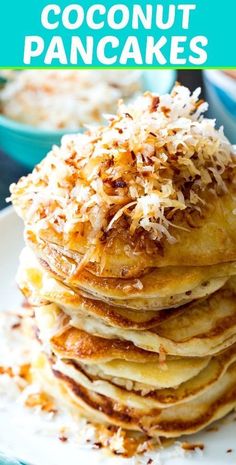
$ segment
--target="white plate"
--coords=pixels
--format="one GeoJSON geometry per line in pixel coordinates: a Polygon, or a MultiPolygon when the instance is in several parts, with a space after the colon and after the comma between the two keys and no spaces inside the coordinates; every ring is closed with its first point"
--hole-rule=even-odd
{"type": "MultiPolygon", "coordinates": [[[[56,427],[46,419],[42,421],[35,415],[23,408],[15,402],[8,402],[3,409],[0,405],[0,450],[33,465],[63,465],[67,463],[71,465],[101,465],[141,464],[147,465],[147,458],[126,460],[116,457],[107,457],[102,451],[83,448],[73,441],[64,443],[59,441],[56,427]]],[[[196,452],[183,454],[180,447],[176,445],[160,452],[155,453],[153,465],[190,465],[194,464],[211,465],[219,465],[236,464],[236,423],[231,416],[219,425],[219,431],[201,433],[190,438],[187,440],[196,443],[202,443],[206,446],[202,454],[196,452]],[[227,453],[228,449],[232,449],[232,453],[227,453]]],[[[21,222],[11,209],[6,209],[0,216],[0,255],[1,259],[0,276],[0,310],[6,311],[16,308],[22,299],[14,283],[14,276],[17,268],[18,256],[23,244],[21,222]]],[[[0,455],[0,465],[7,462],[1,461],[0,455]]]]}

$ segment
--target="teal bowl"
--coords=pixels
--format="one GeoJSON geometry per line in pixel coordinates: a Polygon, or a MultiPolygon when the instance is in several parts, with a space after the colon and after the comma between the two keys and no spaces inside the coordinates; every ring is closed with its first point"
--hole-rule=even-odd
{"type": "Polygon", "coordinates": [[[19,162],[30,168],[31,168],[41,161],[41,160],[48,152],[54,144],[59,144],[62,136],[65,134],[65,131],[50,131],[38,129],[31,126],[19,123],[0,115],[0,146],[1,150],[19,162]]]}
{"type": "MultiPolygon", "coordinates": [[[[35,128],[35,127],[19,123],[1,115],[0,116],[0,146],[1,150],[29,168],[33,167],[42,160],[42,159],[49,151],[54,144],[59,144],[63,135],[70,133],[74,133],[77,131],[59,130],[50,130],[35,128]]],[[[143,71],[141,79],[143,91],[148,90],[162,94],[169,92],[173,85],[176,79],[176,72],[173,70],[151,70],[149,71],[143,71]]],[[[81,132],[84,129],[80,128],[77,132],[81,132]]]]}

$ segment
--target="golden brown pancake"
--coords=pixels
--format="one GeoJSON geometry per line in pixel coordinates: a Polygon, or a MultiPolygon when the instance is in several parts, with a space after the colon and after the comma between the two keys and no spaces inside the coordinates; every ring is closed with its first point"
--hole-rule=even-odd
{"type": "Polygon", "coordinates": [[[74,414],[84,412],[86,416],[94,421],[117,425],[127,429],[147,432],[151,436],[176,437],[181,435],[190,434],[197,432],[230,412],[236,406],[236,364],[231,365],[221,380],[201,395],[190,401],[171,407],[163,409],[148,409],[144,412],[128,406],[124,407],[110,398],[91,391],[76,383],[72,379],[53,368],[53,375],[59,380],[54,382],[46,361],[41,359],[37,364],[37,371],[36,375],[40,378],[49,391],[61,399],[62,403],[66,405],[74,414]]]}
{"type": "MultiPolygon", "coordinates": [[[[229,283],[226,288],[222,289],[205,300],[193,304],[177,316],[163,322],[149,330],[132,330],[109,326],[101,321],[92,317],[79,315],[78,317],[66,309],[66,314],[53,304],[39,307],[36,311],[37,323],[42,333],[42,338],[45,339],[44,333],[53,337],[54,344],[58,344],[62,351],[68,340],[72,341],[70,334],[74,334],[73,341],[91,338],[90,344],[92,344],[92,338],[95,337],[94,348],[100,340],[105,352],[110,352],[114,342],[119,343],[119,350],[127,352],[126,343],[132,343],[129,347],[133,347],[156,353],[164,352],[169,355],[193,357],[202,357],[219,352],[236,342],[236,306],[234,284],[232,290],[229,283]]],[[[73,344],[69,343],[70,349],[73,351],[73,344]]]]}
{"type": "MultiPolygon", "coordinates": [[[[209,267],[198,267],[166,268],[153,270],[139,279],[128,280],[109,278],[99,278],[85,271],[81,272],[80,280],[75,288],[70,281],[69,272],[61,276],[46,265],[45,260],[39,262],[30,249],[24,249],[21,255],[21,264],[18,271],[17,280],[19,287],[34,296],[38,295],[39,299],[54,302],[66,307],[80,311],[82,305],[86,305],[86,297],[89,299],[86,306],[91,308],[91,298],[95,300],[93,308],[87,309],[88,313],[92,312],[102,315],[101,307],[96,311],[94,307],[99,305],[98,300],[115,307],[122,316],[128,310],[142,311],[146,321],[149,317],[146,312],[180,306],[199,298],[206,297],[224,285],[227,279],[236,273],[236,263],[218,265],[209,267]]],[[[104,304],[104,314],[114,311],[104,304]]],[[[49,250],[47,257],[53,256],[55,249],[51,255],[49,250]]],[[[137,315],[134,319],[143,318],[137,315]]]]}
{"type": "Polygon", "coordinates": [[[124,328],[137,329],[143,329],[151,327],[160,323],[179,314],[184,308],[153,311],[140,310],[138,311],[121,307],[114,307],[104,302],[85,297],[80,294],[78,290],[74,290],[56,279],[40,266],[38,261],[34,258],[33,262],[31,255],[28,264],[24,259],[26,254],[28,260],[28,250],[25,249],[21,256],[21,264],[18,270],[17,277],[17,283],[19,287],[32,306],[45,305],[53,302],[63,307],[75,312],[77,316],[82,315],[88,315],[100,318],[111,326],[124,328]]]}
{"type": "MultiPolygon", "coordinates": [[[[153,386],[166,387],[175,386],[193,377],[206,367],[210,360],[210,357],[196,358],[166,358],[164,368],[160,361],[159,355],[152,352],[145,351],[136,347],[131,343],[115,339],[111,341],[103,338],[99,338],[74,328],[68,328],[61,330],[54,336],[48,332],[48,328],[44,329],[49,322],[53,325],[53,321],[48,321],[53,319],[52,313],[53,309],[47,308],[42,308],[36,312],[36,320],[38,323],[39,335],[45,347],[61,358],[66,358],[90,364],[98,364],[102,371],[107,370],[109,374],[116,373],[116,377],[127,378],[139,382],[146,384],[153,386]]],[[[57,315],[55,310],[55,323],[57,320],[57,315]]]]}
{"type": "MultiPolygon", "coordinates": [[[[121,234],[117,234],[113,240],[111,248],[102,246],[94,263],[90,263],[86,266],[87,270],[101,277],[110,277],[131,278],[138,277],[151,268],[174,267],[203,266],[207,266],[236,261],[236,242],[235,238],[236,224],[236,215],[232,214],[236,207],[235,186],[229,186],[229,192],[221,197],[205,193],[206,197],[204,200],[209,207],[203,218],[196,220],[196,226],[191,227],[188,231],[176,229],[175,234],[177,240],[176,244],[171,244],[166,240],[162,245],[161,250],[157,248],[149,254],[142,250],[137,253],[130,245],[130,254],[125,253],[128,237],[123,238],[121,234]],[[101,269],[101,255],[103,260],[101,269]]],[[[73,281],[80,277],[81,270],[79,266],[83,255],[86,251],[79,250],[79,245],[76,241],[68,244],[63,242],[63,237],[56,234],[50,227],[35,234],[33,226],[26,230],[26,242],[36,250],[41,248],[42,243],[49,245],[49,250],[55,249],[59,255],[59,261],[58,268],[65,267],[65,275],[70,270],[69,275],[73,274],[73,281]]],[[[181,218],[175,225],[187,228],[185,221],[181,218]]],[[[52,264],[53,256],[52,250],[48,258],[52,264]]]]}
{"type": "MultiPolygon", "coordinates": [[[[212,386],[220,380],[227,370],[236,360],[236,347],[235,345],[222,353],[212,358],[205,368],[200,371],[196,376],[174,388],[168,388],[158,389],[152,386],[141,383],[133,382],[129,379],[123,379],[116,376],[111,377],[104,374],[98,365],[92,366],[79,363],[70,360],[57,360],[53,367],[57,370],[71,378],[77,383],[91,390],[112,398],[125,405],[134,406],[139,409],[148,408],[165,408],[185,402],[196,397],[205,392],[212,386]]],[[[164,365],[165,370],[168,368],[164,365]]]]}
{"type": "Polygon", "coordinates": [[[66,314],[71,318],[71,325],[91,334],[104,338],[113,340],[115,338],[132,342],[138,347],[142,348],[149,351],[158,352],[163,351],[169,355],[188,356],[205,356],[211,354],[217,353],[233,344],[236,340],[236,311],[235,286],[233,279],[221,290],[201,301],[193,303],[182,312],[175,317],[169,319],[148,330],[137,331],[109,326],[101,321],[92,317],[80,316],[77,318],[75,312],[65,309],[66,314]],[[233,289],[230,288],[232,282],[233,289]]]}
{"type": "Polygon", "coordinates": [[[153,389],[159,389],[176,387],[199,374],[209,363],[211,357],[196,358],[184,357],[173,359],[167,357],[165,363],[151,362],[141,363],[138,361],[136,362],[119,359],[115,359],[105,362],[99,362],[98,369],[107,376],[111,378],[120,378],[124,380],[130,380],[135,383],[145,384],[143,385],[153,389]]]}
{"type": "Polygon", "coordinates": [[[50,340],[50,345],[54,353],[64,358],[70,358],[90,363],[103,362],[115,359],[121,359],[129,361],[137,361],[141,363],[145,363],[149,361],[155,361],[157,364],[159,360],[159,354],[142,349],[137,347],[131,342],[118,339],[107,339],[95,336],[73,327],[70,327],[60,334],[53,336],[50,340]]]}

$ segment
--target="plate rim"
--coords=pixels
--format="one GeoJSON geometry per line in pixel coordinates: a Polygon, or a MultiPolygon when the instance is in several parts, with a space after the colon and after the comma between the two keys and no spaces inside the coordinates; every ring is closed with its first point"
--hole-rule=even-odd
{"type": "Polygon", "coordinates": [[[11,214],[16,214],[16,213],[13,206],[12,205],[8,205],[10,206],[7,206],[0,210],[0,220],[5,219],[7,217],[13,215],[11,214]]]}

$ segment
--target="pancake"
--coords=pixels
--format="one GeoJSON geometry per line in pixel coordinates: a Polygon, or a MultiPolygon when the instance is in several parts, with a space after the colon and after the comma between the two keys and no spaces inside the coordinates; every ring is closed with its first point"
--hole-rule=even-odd
{"type": "Polygon", "coordinates": [[[185,382],[181,383],[178,387],[161,389],[141,383],[137,383],[133,382],[129,379],[119,379],[116,375],[112,377],[104,375],[100,367],[75,363],[73,360],[57,360],[53,367],[56,370],[67,376],[77,383],[88,389],[111,398],[119,402],[132,408],[142,409],[151,408],[165,408],[185,402],[196,397],[205,392],[212,386],[220,380],[227,370],[236,360],[236,345],[225,351],[221,354],[212,358],[205,369],[201,370],[198,375],[185,382]]]}
{"type": "Polygon", "coordinates": [[[53,302],[76,313],[77,317],[85,315],[93,316],[101,319],[110,325],[116,327],[135,329],[143,329],[151,327],[160,323],[179,314],[184,309],[169,309],[156,311],[136,310],[127,309],[122,307],[115,307],[103,302],[82,296],[79,292],[63,284],[49,274],[46,270],[41,267],[39,263],[29,250],[25,249],[21,255],[21,263],[17,275],[17,283],[19,287],[32,306],[45,305],[53,302]]]}
{"type": "MultiPolygon", "coordinates": [[[[150,364],[150,376],[155,364],[158,371],[162,369],[159,354],[141,349],[129,342],[117,339],[112,340],[98,337],[69,326],[63,318],[63,314],[60,315],[58,310],[53,305],[49,305],[36,310],[36,323],[39,330],[39,337],[42,342],[45,349],[54,353],[62,358],[68,358],[93,364],[113,361],[118,359],[129,362],[137,362],[141,364],[148,370],[150,364]],[[59,326],[61,321],[62,327],[59,326]]],[[[189,371],[202,370],[209,361],[209,357],[195,359],[191,357],[186,359],[175,359],[180,365],[182,372],[185,365],[189,371]],[[181,367],[183,361],[183,367],[181,367]]],[[[171,357],[165,360],[165,365],[170,362],[170,366],[175,370],[175,365],[171,362],[176,358],[171,357]]]]}
{"type": "MultiPolygon", "coordinates": [[[[81,301],[86,308],[85,300],[80,297],[83,296],[95,300],[94,307],[98,300],[118,308],[118,313],[126,314],[127,308],[145,312],[145,319],[149,318],[146,311],[157,310],[179,306],[211,294],[224,285],[227,279],[236,273],[236,263],[205,267],[165,268],[148,273],[138,280],[111,279],[98,278],[85,271],[81,272],[80,281],[73,284],[79,284],[79,288],[72,286],[69,269],[63,276],[58,276],[58,270],[62,273],[62,265],[58,262],[60,255],[56,258],[57,273],[47,266],[45,260],[39,262],[30,249],[24,249],[21,255],[17,281],[21,289],[32,288],[33,295],[38,294],[41,299],[57,303],[75,310],[80,310],[81,301]],[[121,308],[125,306],[125,311],[121,308]]],[[[114,311],[104,306],[103,315],[114,311]]],[[[47,250],[47,257],[55,257],[55,248],[52,253],[47,250]]],[[[101,316],[101,304],[99,309],[93,311],[101,316]]],[[[88,307],[92,305],[88,300],[88,307]]],[[[87,308],[88,313],[92,312],[87,308]]]]}
{"type": "MultiPolygon", "coordinates": [[[[184,310],[182,306],[181,309],[169,309],[157,311],[156,312],[152,311],[147,312],[143,311],[136,312],[133,310],[113,307],[105,303],[85,298],[68,290],[64,292],[60,300],[60,294],[58,292],[55,294],[56,287],[51,294],[51,301],[59,305],[63,303],[62,309],[65,309],[65,304],[69,310],[75,312],[77,317],[83,316],[85,315],[98,317],[111,326],[123,328],[136,329],[140,330],[150,328],[157,325],[162,322],[175,316],[184,310]]],[[[44,299],[40,298],[38,292],[31,293],[32,289],[29,284],[23,283],[21,278],[18,282],[18,286],[24,295],[33,307],[37,306],[50,304],[50,300],[45,300],[46,292],[44,295],[44,299]]],[[[57,291],[59,290],[57,286],[57,291]]]]}
{"type": "Polygon", "coordinates": [[[82,330],[70,326],[68,317],[54,304],[51,304],[35,308],[35,318],[37,327],[39,331],[39,337],[43,344],[44,348],[51,350],[63,358],[70,358],[93,363],[112,360],[115,358],[120,358],[131,361],[139,361],[142,363],[149,361],[159,361],[159,354],[136,347],[132,342],[116,339],[112,340],[95,336],[82,330]]]}
{"type": "MultiPolygon", "coordinates": [[[[220,197],[207,193],[205,195],[204,201],[210,208],[201,219],[196,221],[196,227],[191,227],[189,232],[189,226],[183,219],[177,221],[175,227],[188,228],[188,231],[175,229],[176,245],[165,241],[161,245],[161,249],[157,247],[148,254],[143,250],[136,252],[134,244],[129,246],[131,251],[128,255],[125,251],[130,240],[125,232],[117,234],[113,239],[111,248],[102,245],[93,259],[85,268],[92,273],[100,277],[136,278],[153,268],[190,266],[207,266],[236,261],[236,242],[235,238],[236,224],[236,215],[231,214],[236,208],[235,186],[228,186],[228,193],[220,197]]],[[[27,243],[35,249],[40,248],[42,241],[48,245],[50,250],[55,249],[59,256],[60,268],[64,267],[65,275],[69,265],[74,282],[81,275],[81,262],[84,254],[88,253],[89,249],[82,250],[78,249],[80,245],[75,238],[70,240],[70,243],[65,242],[62,235],[58,235],[50,226],[39,231],[34,229],[33,225],[27,228],[25,235],[27,243]]],[[[52,266],[52,251],[48,257],[52,266]]]]}
{"type": "Polygon", "coordinates": [[[39,266],[36,260],[34,264],[31,260],[27,267],[23,262],[18,272],[17,281],[19,286],[33,305],[38,305],[41,303],[55,302],[63,307],[65,312],[72,317],[75,321],[88,316],[97,318],[114,327],[137,329],[143,329],[152,327],[172,318],[176,318],[182,312],[186,310],[186,306],[177,310],[170,310],[155,312],[146,312],[146,310],[137,312],[117,307],[113,307],[99,301],[88,299],[83,297],[72,289],[62,284],[53,278],[39,266]]]}
{"type": "Polygon", "coordinates": [[[51,351],[61,358],[66,358],[90,364],[99,364],[99,369],[106,374],[139,382],[152,386],[161,388],[166,387],[174,387],[184,382],[193,377],[206,367],[210,360],[210,357],[194,358],[190,357],[173,359],[171,357],[165,359],[165,363],[160,363],[160,359],[158,354],[140,349],[136,347],[131,343],[125,341],[115,340],[111,341],[107,339],[97,337],[71,327],[61,330],[55,335],[50,335],[48,341],[48,321],[53,326],[59,320],[55,312],[52,313],[52,306],[47,306],[36,311],[36,321],[38,325],[39,332],[39,336],[47,350],[51,351]],[[53,324],[53,318],[56,320],[53,324]]]}
{"type": "MultiPolygon", "coordinates": [[[[155,389],[174,388],[199,374],[209,363],[211,357],[207,357],[203,358],[195,358],[167,359],[164,365],[157,361],[153,362],[145,361],[136,361],[138,362],[115,359],[111,361],[103,362],[97,361],[97,367],[100,373],[107,375],[111,378],[121,379],[126,380],[126,383],[133,381],[142,384],[152,390],[155,389]]],[[[94,361],[90,363],[92,368],[94,361]]]]}
{"type": "Polygon", "coordinates": [[[36,312],[37,323],[42,334],[49,334],[49,338],[53,338],[53,342],[62,352],[66,344],[73,352],[73,346],[70,342],[82,339],[90,339],[90,344],[95,347],[99,343],[103,348],[103,352],[110,352],[112,347],[119,345],[119,351],[127,353],[127,347],[135,347],[145,351],[157,353],[164,353],[169,355],[189,357],[203,357],[217,353],[228,347],[236,341],[236,310],[235,293],[229,286],[214,294],[206,300],[196,303],[175,318],[170,319],[149,330],[128,330],[109,326],[94,318],[86,316],[77,318],[74,314],[67,316],[54,304],[37,307],[36,312]]]}
{"type": "Polygon", "coordinates": [[[166,359],[165,363],[149,362],[143,363],[120,360],[114,360],[103,363],[99,363],[99,368],[105,375],[110,377],[121,378],[124,380],[130,380],[134,382],[141,383],[152,388],[161,389],[165,388],[176,387],[197,375],[208,365],[210,358],[207,357],[203,358],[182,358],[184,357],[174,360],[170,360],[166,359]]]}
{"type": "Polygon", "coordinates": [[[147,407],[145,412],[127,406],[123,407],[120,403],[115,402],[109,397],[95,393],[76,383],[69,377],[53,368],[54,379],[46,361],[41,357],[40,361],[36,362],[35,376],[42,381],[50,392],[60,398],[62,403],[67,406],[74,415],[84,413],[86,417],[98,422],[117,425],[129,430],[144,431],[151,436],[176,437],[183,435],[195,433],[227,414],[236,406],[236,364],[231,365],[220,381],[198,397],[185,403],[164,409],[148,409],[147,407]]]}
{"type": "MultiPolygon", "coordinates": [[[[222,287],[227,281],[228,277],[223,277],[219,278],[215,278],[204,281],[198,286],[191,290],[186,291],[183,293],[167,296],[169,297],[161,297],[157,296],[153,298],[146,299],[141,297],[130,299],[112,299],[106,300],[110,305],[115,306],[119,306],[125,308],[132,309],[138,311],[145,309],[146,311],[161,310],[173,308],[178,308],[198,299],[204,298],[213,293],[222,287]]],[[[80,291],[83,295],[91,298],[92,296],[82,291],[80,291]]],[[[102,299],[103,301],[106,299],[102,299]]]]}
{"type": "Polygon", "coordinates": [[[228,347],[236,341],[236,314],[235,283],[232,279],[223,289],[218,291],[207,299],[193,304],[189,306],[182,312],[175,317],[161,323],[157,326],[144,331],[131,330],[109,326],[101,321],[92,317],[82,316],[76,317],[75,313],[67,309],[64,309],[71,319],[70,324],[75,327],[88,333],[103,338],[113,340],[118,338],[122,341],[130,341],[136,346],[148,351],[159,352],[163,352],[169,355],[200,357],[215,354],[228,347]]]}

